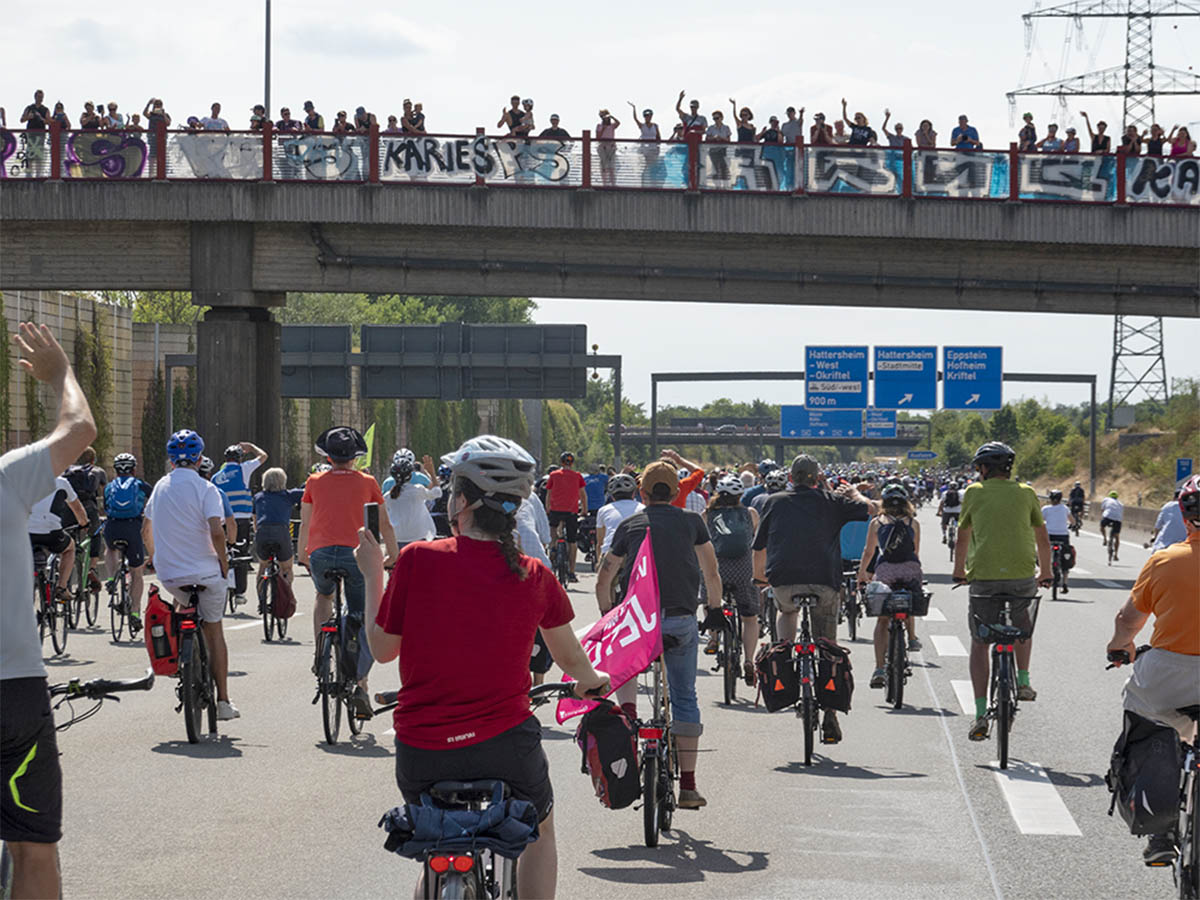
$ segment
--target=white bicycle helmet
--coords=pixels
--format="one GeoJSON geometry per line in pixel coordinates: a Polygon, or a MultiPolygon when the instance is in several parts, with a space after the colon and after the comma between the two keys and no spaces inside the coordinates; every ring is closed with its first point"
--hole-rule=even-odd
{"type": "Polygon", "coordinates": [[[777,492],[786,490],[788,483],[788,471],[778,468],[767,473],[764,479],[764,483],[768,491],[777,492]]]}
{"type": "Polygon", "coordinates": [[[467,440],[455,451],[442,457],[442,462],[451,468],[453,476],[466,478],[486,494],[500,493],[527,498],[532,491],[535,478],[534,474],[535,460],[518,444],[505,438],[493,435],[481,435],[467,440]]]}
{"type": "Polygon", "coordinates": [[[736,496],[740,496],[744,491],[744,487],[741,480],[738,476],[731,474],[727,474],[718,480],[715,489],[718,494],[724,494],[736,496]]]}
{"type": "Polygon", "coordinates": [[[636,481],[632,475],[624,473],[620,473],[611,477],[608,483],[608,490],[611,495],[615,496],[619,494],[631,494],[636,491],[637,486],[636,481]]]}
{"type": "Polygon", "coordinates": [[[392,460],[392,466],[396,465],[403,459],[415,464],[416,460],[414,452],[407,448],[401,448],[394,453],[392,460]]]}
{"type": "Polygon", "coordinates": [[[682,467],[677,470],[677,477],[679,481],[683,481],[686,478],[691,474],[691,470],[682,467]]]}

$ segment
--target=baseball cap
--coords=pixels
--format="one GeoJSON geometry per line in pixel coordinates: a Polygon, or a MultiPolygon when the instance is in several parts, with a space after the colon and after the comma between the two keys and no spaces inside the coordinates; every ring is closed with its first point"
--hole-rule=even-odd
{"type": "Polygon", "coordinates": [[[307,110],[315,107],[312,100],[306,100],[303,105],[303,108],[307,110]]]}
{"type": "Polygon", "coordinates": [[[806,454],[795,456],[791,466],[791,474],[793,482],[798,484],[805,483],[811,478],[815,477],[819,471],[819,465],[816,459],[806,454]]]}
{"type": "Polygon", "coordinates": [[[642,473],[640,486],[644,497],[648,499],[652,499],[654,487],[659,484],[666,485],[669,491],[669,499],[673,499],[678,493],[678,477],[675,469],[669,461],[659,460],[648,465],[642,473]]]}

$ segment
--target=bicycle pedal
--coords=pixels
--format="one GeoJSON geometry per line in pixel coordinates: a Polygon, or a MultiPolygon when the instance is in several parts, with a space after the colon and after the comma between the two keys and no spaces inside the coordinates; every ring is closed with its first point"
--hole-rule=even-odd
{"type": "Polygon", "coordinates": [[[1174,866],[1174,861],[1149,861],[1144,863],[1145,866],[1151,868],[1170,868],[1174,866]]]}

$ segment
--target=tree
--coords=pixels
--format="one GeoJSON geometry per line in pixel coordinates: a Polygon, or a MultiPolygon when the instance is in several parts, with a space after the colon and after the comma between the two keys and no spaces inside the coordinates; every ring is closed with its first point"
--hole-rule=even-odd
{"type": "Polygon", "coordinates": [[[191,292],[177,291],[99,291],[93,293],[98,299],[133,309],[134,322],[169,324],[179,324],[194,325],[210,307],[193,305],[191,292]]]}
{"type": "Polygon", "coordinates": [[[1007,405],[996,411],[991,418],[989,425],[990,438],[994,441],[999,441],[1015,447],[1019,442],[1020,431],[1016,414],[1011,406],[1007,405]]]}
{"type": "Polygon", "coordinates": [[[153,483],[165,473],[166,457],[165,446],[167,442],[164,374],[161,367],[156,366],[155,374],[145,401],[141,424],[142,469],[145,479],[153,483]]]}

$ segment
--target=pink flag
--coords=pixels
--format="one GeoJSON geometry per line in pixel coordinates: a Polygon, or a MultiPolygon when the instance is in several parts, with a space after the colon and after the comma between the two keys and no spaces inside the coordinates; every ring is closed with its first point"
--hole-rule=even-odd
{"type": "MultiPolygon", "coordinates": [[[[649,528],[635,558],[625,599],[601,618],[582,639],[581,643],[594,667],[610,677],[610,693],[645,670],[662,652],[659,590],[649,528]]],[[[558,702],[556,717],[559,724],[596,706],[594,701],[565,698],[558,702]]]]}

